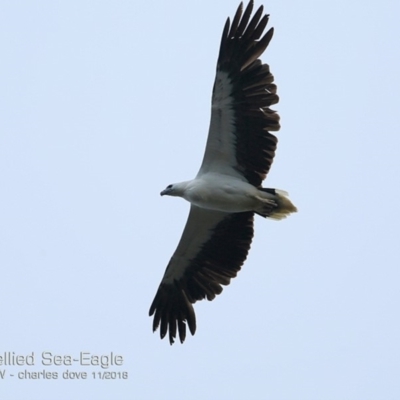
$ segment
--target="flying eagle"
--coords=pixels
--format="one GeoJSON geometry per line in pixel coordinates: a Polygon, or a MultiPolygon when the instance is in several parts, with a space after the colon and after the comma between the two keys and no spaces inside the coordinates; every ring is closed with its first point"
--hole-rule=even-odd
{"type": "Polygon", "coordinates": [[[161,195],[180,196],[191,203],[190,213],[180,241],[167,267],[149,311],[151,317],[154,313],[153,332],[160,326],[161,339],[169,332],[169,342],[173,344],[178,330],[181,343],[185,341],[187,324],[192,335],[196,332],[196,322],[193,302],[204,299],[213,300],[239,271],[247,256],[253,236],[253,214],[277,220],[284,218],[297,210],[288,198],[286,192],[261,186],[271,166],[277,145],[277,138],[269,132],[280,130],[279,115],[268,107],[279,102],[269,65],[263,63],[259,58],[265,50],[273,35],[273,27],[263,34],[270,15],[263,15],[263,6],[260,6],[252,18],[253,1],[251,0],[243,13],[242,2],[238,8],[231,24],[227,18],[222,35],[212,96],[211,120],[204,158],[197,176],[192,180],[168,185],[161,195]]]}

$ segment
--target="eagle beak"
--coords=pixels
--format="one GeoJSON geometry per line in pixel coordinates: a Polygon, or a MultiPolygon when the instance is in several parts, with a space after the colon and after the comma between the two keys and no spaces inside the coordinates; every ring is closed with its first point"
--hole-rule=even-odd
{"type": "Polygon", "coordinates": [[[166,190],[162,190],[164,191],[161,191],[160,195],[162,196],[166,194],[166,190]]]}

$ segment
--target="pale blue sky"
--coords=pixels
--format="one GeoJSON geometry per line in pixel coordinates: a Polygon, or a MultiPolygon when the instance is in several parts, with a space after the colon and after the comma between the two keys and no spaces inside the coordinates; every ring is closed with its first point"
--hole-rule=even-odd
{"type": "MultiPolygon", "coordinates": [[[[173,346],[152,332],[148,309],[186,221],[189,205],[178,198],[160,198],[159,193],[167,184],[193,178],[201,162],[209,123],[210,99],[221,32],[227,16],[233,16],[239,2],[235,0],[179,1],[0,1],[0,262],[2,273],[0,296],[0,353],[11,350],[19,354],[37,353],[37,365],[28,371],[43,371],[38,358],[42,351],[77,356],[81,350],[99,354],[116,353],[124,356],[124,366],[109,370],[129,372],[129,380],[27,381],[9,377],[0,382],[0,398],[5,400],[168,399],[375,400],[400,398],[399,181],[400,172],[399,105],[400,82],[399,23],[400,4],[396,1],[269,1],[264,4],[276,33],[263,59],[271,65],[281,100],[277,107],[282,121],[277,155],[265,186],[288,190],[300,213],[278,223],[257,218],[251,252],[240,274],[215,301],[195,304],[198,324],[197,335],[173,346]]],[[[100,368],[46,367],[46,371],[96,371],[100,368]]],[[[14,374],[26,369],[1,367],[14,374]]]]}

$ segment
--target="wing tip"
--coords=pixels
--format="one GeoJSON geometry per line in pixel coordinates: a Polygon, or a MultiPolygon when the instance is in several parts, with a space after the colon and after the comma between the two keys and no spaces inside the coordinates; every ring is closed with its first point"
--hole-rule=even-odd
{"type": "Polygon", "coordinates": [[[175,284],[171,284],[161,283],[149,310],[149,316],[153,316],[153,333],[160,327],[160,338],[163,339],[168,333],[170,345],[174,344],[176,337],[178,331],[180,343],[184,343],[186,336],[186,326],[188,327],[191,334],[194,335],[196,331],[196,319],[194,309],[191,303],[177,281],[174,280],[175,284]]]}
{"type": "Polygon", "coordinates": [[[245,10],[243,12],[243,2],[240,3],[234,16],[231,24],[228,16],[223,30],[219,52],[217,68],[234,61],[238,68],[242,70],[247,67],[259,57],[266,49],[273,35],[273,28],[270,29],[262,36],[269,19],[269,14],[264,14],[264,8],[262,4],[251,17],[254,6],[254,1],[250,0],[245,10]]]}

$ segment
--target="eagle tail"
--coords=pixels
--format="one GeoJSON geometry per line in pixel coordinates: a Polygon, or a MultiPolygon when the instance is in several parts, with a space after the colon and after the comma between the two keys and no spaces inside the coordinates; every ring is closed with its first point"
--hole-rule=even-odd
{"type": "Polygon", "coordinates": [[[292,213],[297,212],[297,209],[288,197],[288,193],[285,191],[277,189],[263,188],[258,189],[263,192],[262,199],[263,197],[263,203],[261,207],[256,210],[256,213],[264,217],[276,220],[280,220],[285,218],[292,213]]]}

